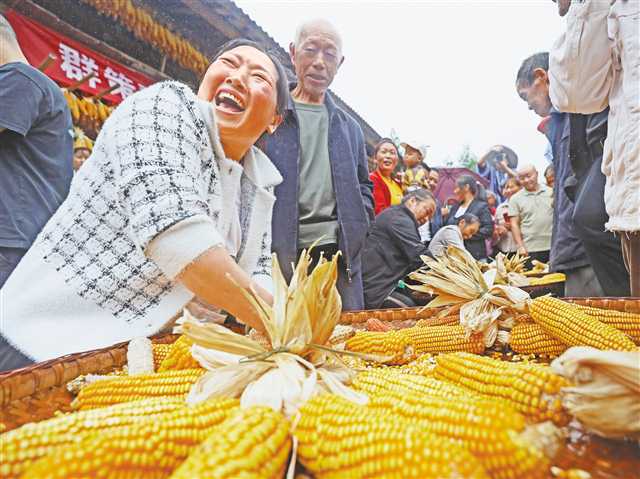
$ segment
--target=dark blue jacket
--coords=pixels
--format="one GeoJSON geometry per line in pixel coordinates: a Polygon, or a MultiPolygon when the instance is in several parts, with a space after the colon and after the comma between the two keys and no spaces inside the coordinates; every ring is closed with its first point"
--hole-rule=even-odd
{"type": "Polygon", "coordinates": [[[586,266],[590,264],[585,250],[581,241],[574,232],[573,221],[574,203],[567,197],[564,186],[567,179],[574,175],[569,156],[569,114],[552,111],[550,125],[547,135],[552,147],[555,178],[553,193],[554,209],[552,235],[550,254],[550,265],[551,271],[564,271],[586,266]]]}
{"type": "MultiPolygon", "coordinates": [[[[343,266],[338,283],[343,302],[344,309],[361,309],[363,305],[360,252],[364,244],[369,223],[374,219],[372,185],[369,176],[364,136],[360,127],[354,119],[335,104],[329,91],[325,95],[325,103],[329,117],[328,148],[337,207],[337,217],[339,226],[338,245],[343,255],[343,266]]],[[[292,275],[291,264],[296,261],[298,240],[299,215],[298,204],[300,140],[299,127],[293,101],[290,97],[284,120],[273,135],[262,138],[261,147],[281,173],[284,181],[275,188],[276,201],[274,206],[272,225],[272,250],[277,253],[280,264],[287,279],[292,275]]]]}

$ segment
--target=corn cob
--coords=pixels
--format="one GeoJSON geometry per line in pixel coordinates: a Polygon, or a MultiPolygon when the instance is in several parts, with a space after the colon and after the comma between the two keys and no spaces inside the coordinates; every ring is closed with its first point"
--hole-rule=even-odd
{"type": "Polygon", "coordinates": [[[425,432],[408,422],[395,420],[388,414],[380,414],[336,396],[328,394],[314,397],[302,407],[295,434],[299,441],[298,456],[302,464],[318,479],[345,478],[387,478],[391,477],[414,478],[441,478],[448,477],[481,478],[487,477],[477,460],[464,449],[453,442],[425,432]]]}
{"type": "Polygon", "coordinates": [[[385,391],[389,390],[400,391],[408,395],[423,395],[447,399],[462,396],[469,396],[469,392],[463,388],[459,387],[454,384],[429,377],[425,377],[414,374],[407,374],[386,368],[384,369],[371,369],[357,374],[351,383],[353,388],[368,394],[374,394],[380,391],[385,391]]]}
{"type": "Polygon", "coordinates": [[[436,360],[435,378],[449,381],[459,386],[474,392],[499,399],[522,414],[531,422],[539,422],[550,420],[559,425],[567,424],[569,417],[563,410],[559,394],[561,388],[570,385],[564,378],[553,373],[549,366],[532,363],[513,363],[467,353],[451,353],[438,356],[436,360]]]}
{"type": "Polygon", "coordinates": [[[173,344],[153,344],[152,348],[153,352],[154,367],[157,372],[160,365],[167,356],[173,344]]]}
{"type": "Polygon", "coordinates": [[[2,452],[2,462],[0,466],[0,477],[7,479],[20,477],[24,470],[34,462],[44,456],[52,453],[62,447],[78,441],[98,431],[106,431],[144,421],[154,420],[162,415],[173,412],[184,406],[184,402],[175,398],[155,398],[121,404],[105,408],[68,414],[36,423],[29,423],[19,428],[8,432],[0,437],[0,441],[2,452]]]}
{"type": "Polygon", "coordinates": [[[531,354],[557,356],[563,353],[568,347],[567,345],[547,334],[541,326],[535,323],[522,323],[514,326],[510,333],[509,344],[512,350],[521,354],[531,354]]]}
{"type": "Polygon", "coordinates": [[[171,397],[184,398],[194,383],[205,373],[205,369],[186,369],[180,370],[118,377],[97,381],[82,388],[73,404],[75,409],[83,410],[103,407],[121,403],[153,397],[171,397]]]}
{"type": "Polygon", "coordinates": [[[161,372],[170,370],[191,369],[200,368],[201,366],[193,357],[191,353],[191,347],[193,343],[187,336],[182,335],[174,342],[167,356],[158,368],[158,372],[161,372]]]}
{"type": "Polygon", "coordinates": [[[474,353],[482,353],[485,349],[482,335],[471,335],[468,339],[463,326],[459,325],[452,326],[446,325],[441,326],[421,327],[414,327],[403,329],[402,333],[406,334],[411,340],[415,348],[415,353],[438,353],[464,351],[474,353]]]}
{"type": "Polygon", "coordinates": [[[530,286],[538,286],[562,282],[566,281],[566,276],[562,273],[552,273],[544,275],[540,278],[532,278],[528,281],[530,286]]]}
{"type": "Polygon", "coordinates": [[[631,351],[637,348],[631,339],[613,327],[603,323],[585,313],[575,306],[571,304],[555,298],[545,296],[534,299],[529,306],[530,313],[534,321],[538,324],[550,335],[570,346],[586,345],[605,350],[631,351]]]}
{"type": "Polygon", "coordinates": [[[353,327],[349,325],[345,325],[337,324],[334,329],[329,340],[329,344],[335,346],[346,342],[350,338],[354,336],[356,331],[353,327]]]}
{"type": "Polygon", "coordinates": [[[636,344],[640,344],[640,314],[599,308],[576,305],[575,306],[588,315],[597,319],[603,323],[607,324],[621,331],[631,338],[636,344]]]}
{"type": "Polygon", "coordinates": [[[370,318],[366,320],[365,326],[367,331],[372,331],[383,332],[388,331],[392,329],[389,325],[376,318],[370,318]]]}
{"type": "Polygon", "coordinates": [[[215,428],[207,438],[172,475],[170,479],[213,479],[236,478],[283,478],[291,446],[289,431],[289,422],[280,414],[267,407],[253,407],[248,409],[239,411],[215,428]]]}
{"type": "Polygon", "coordinates": [[[384,363],[389,364],[403,364],[413,359],[415,348],[410,338],[401,331],[394,330],[386,332],[377,332],[359,331],[351,338],[346,341],[345,348],[350,351],[358,352],[366,354],[376,355],[385,357],[384,363]]]}
{"type": "Polygon", "coordinates": [[[456,325],[460,324],[460,318],[458,314],[441,317],[435,317],[423,318],[417,321],[415,325],[417,327],[428,327],[442,325],[456,325]]]}
{"type": "Polygon", "coordinates": [[[196,446],[209,436],[214,428],[237,410],[238,401],[229,399],[217,399],[200,403],[194,406],[186,406],[153,420],[118,428],[107,432],[91,435],[84,440],[64,447],[36,462],[26,470],[22,477],[26,479],[46,477],[52,479],[75,478],[122,478],[141,477],[155,479],[166,478],[183,462],[196,446]]]}
{"type": "MultiPolygon", "coordinates": [[[[475,456],[493,479],[509,479],[543,477],[550,464],[543,449],[534,444],[529,444],[524,436],[519,437],[525,430],[525,420],[523,416],[499,401],[473,394],[469,395],[464,389],[451,385],[432,388],[416,388],[406,384],[408,375],[402,375],[398,378],[382,377],[378,374],[375,381],[369,381],[364,385],[362,378],[355,381],[361,390],[367,393],[370,399],[367,408],[382,413],[386,412],[395,418],[401,418],[438,437],[456,441],[475,456]]],[[[425,382],[444,383],[444,381],[422,378],[425,382]]]]}

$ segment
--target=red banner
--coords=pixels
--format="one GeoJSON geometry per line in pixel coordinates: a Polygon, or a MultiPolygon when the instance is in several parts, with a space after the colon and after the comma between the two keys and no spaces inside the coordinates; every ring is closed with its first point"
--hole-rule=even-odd
{"type": "Polygon", "coordinates": [[[46,59],[49,54],[54,54],[56,59],[44,72],[61,86],[69,86],[84,78],[92,72],[96,75],[81,85],[78,89],[90,95],[96,95],[112,87],[117,86],[115,90],[102,98],[117,104],[130,95],[154,82],[150,78],[113,61],[75,41],[13,11],[9,11],[4,14],[15,31],[20,45],[30,64],[37,67],[46,59]]]}

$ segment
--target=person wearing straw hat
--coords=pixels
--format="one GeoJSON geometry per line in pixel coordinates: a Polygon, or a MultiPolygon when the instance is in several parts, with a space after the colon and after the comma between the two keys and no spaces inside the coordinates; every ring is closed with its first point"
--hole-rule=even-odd
{"type": "Polygon", "coordinates": [[[29,65],[19,45],[14,31],[4,16],[0,15],[0,288],[34,241],[39,232],[67,196],[72,177],[72,121],[68,106],[59,87],[43,73],[29,65]]]}
{"type": "Polygon", "coordinates": [[[93,142],[81,129],[77,128],[75,130],[75,137],[73,147],[73,167],[74,173],[78,171],[89,157],[93,148],[93,142]]]}

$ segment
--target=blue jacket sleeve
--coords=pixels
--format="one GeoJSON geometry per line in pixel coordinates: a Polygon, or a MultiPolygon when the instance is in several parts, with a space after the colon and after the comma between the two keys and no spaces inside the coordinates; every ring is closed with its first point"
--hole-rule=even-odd
{"type": "Polygon", "coordinates": [[[357,142],[357,148],[356,152],[357,156],[357,173],[360,187],[360,191],[363,201],[364,206],[370,223],[373,221],[375,216],[374,211],[373,186],[368,169],[368,162],[363,132],[358,124],[356,122],[355,127],[357,142]]]}

